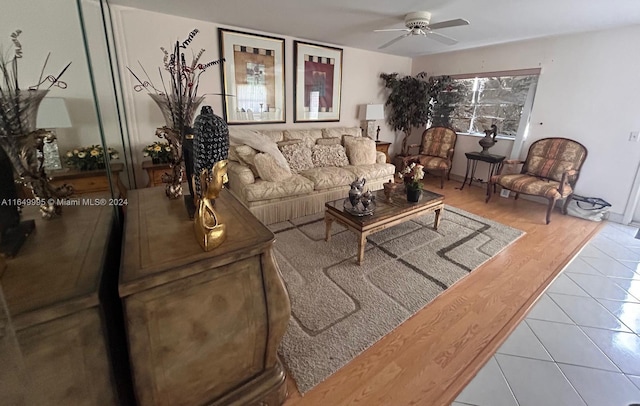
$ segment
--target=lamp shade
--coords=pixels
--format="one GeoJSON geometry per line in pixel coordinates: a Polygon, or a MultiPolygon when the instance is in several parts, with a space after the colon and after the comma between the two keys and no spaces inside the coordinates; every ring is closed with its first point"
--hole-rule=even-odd
{"type": "Polygon", "coordinates": [[[67,128],[72,127],[65,101],[63,98],[44,98],[39,106],[36,124],[36,127],[42,129],[46,129],[67,128]]]}
{"type": "Polygon", "coordinates": [[[384,119],[384,104],[368,104],[361,107],[361,119],[368,120],[366,121],[373,120],[377,120],[384,119]]]}

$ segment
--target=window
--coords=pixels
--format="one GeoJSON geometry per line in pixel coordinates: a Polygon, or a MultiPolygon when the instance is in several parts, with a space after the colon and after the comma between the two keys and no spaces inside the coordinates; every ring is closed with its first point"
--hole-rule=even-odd
{"type": "Polygon", "coordinates": [[[493,124],[497,126],[499,135],[512,138],[516,137],[522,116],[530,113],[531,103],[527,104],[529,92],[535,92],[538,76],[537,72],[533,74],[505,75],[492,75],[469,77],[453,77],[454,81],[461,86],[463,96],[462,101],[457,104],[451,115],[451,124],[453,128],[460,132],[475,134],[481,134],[493,124]]]}

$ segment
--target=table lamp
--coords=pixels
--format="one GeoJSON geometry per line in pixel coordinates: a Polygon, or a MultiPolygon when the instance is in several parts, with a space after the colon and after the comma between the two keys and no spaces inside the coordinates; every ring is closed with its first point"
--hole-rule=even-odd
{"type": "MultiPolygon", "coordinates": [[[[47,129],[56,136],[55,130],[59,128],[68,128],[72,127],[65,101],[63,98],[44,98],[39,106],[36,124],[36,127],[40,129],[47,129]]],[[[43,165],[46,170],[51,170],[62,169],[60,157],[58,149],[57,139],[49,143],[45,142],[43,148],[44,160],[43,165]]]]}
{"type": "MultiPolygon", "coordinates": [[[[375,127],[375,121],[378,120],[384,119],[384,104],[368,104],[361,107],[360,113],[361,119],[367,120],[367,136],[372,139],[375,127]]],[[[380,126],[377,127],[375,141],[379,143],[379,138],[380,126]]]]}

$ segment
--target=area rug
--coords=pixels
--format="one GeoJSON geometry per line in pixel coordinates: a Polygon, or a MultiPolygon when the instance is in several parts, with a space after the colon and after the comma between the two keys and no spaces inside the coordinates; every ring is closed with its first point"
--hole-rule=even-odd
{"type": "Polygon", "coordinates": [[[322,214],[276,224],[269,226],[276,235],[275,254],[289,292],[292,306],[292,316],[286,333],[279,348],[279,352],[302,395],[324,380],[430,302],[438,295],[524,234],[518,230],[446,205],[438,231],[433,230],[434,213],[432,213],[368,236],[363,265],[356,264],[357,239],[354,233],[333,222],[331,242],[324,242],[325,226],[322,214]]]}

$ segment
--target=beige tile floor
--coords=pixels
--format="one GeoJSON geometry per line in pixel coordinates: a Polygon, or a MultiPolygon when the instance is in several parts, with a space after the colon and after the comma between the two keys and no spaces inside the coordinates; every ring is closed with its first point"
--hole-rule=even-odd
{"type": "Polygon", "coordinates": [[[639,229],[609,222],[602,230],[566,267],[497,352],[456,399],[452,406],[472,405],[477,406],[566,406],[577,405],[600,406],[625,406],[640,402],[640,239],[634,238],[639,229]]]}

